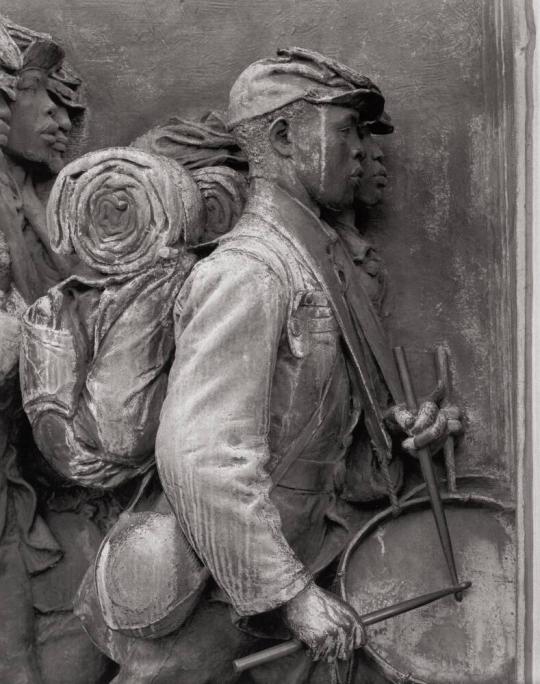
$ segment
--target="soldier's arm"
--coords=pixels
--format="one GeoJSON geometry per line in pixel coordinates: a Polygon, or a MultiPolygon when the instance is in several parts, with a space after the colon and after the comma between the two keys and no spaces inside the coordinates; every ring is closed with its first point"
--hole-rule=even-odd
{"type": "Polygon", "coordinates": [[[176,354],[157,438],[156,457],[163,486],[181,524],[196,551],[239,614],[247,615],[264,612],[284,604],[306,587],[311,578],[283,537],[279,514],[269,497],[271,482],[265,468],[270,458],[268,438],[271,387],[278,346],[287,309],[286,290],[277,275],[264,264],[243,253],[218,253],[196,266],[179,297],[177,316],[176,354]]]}

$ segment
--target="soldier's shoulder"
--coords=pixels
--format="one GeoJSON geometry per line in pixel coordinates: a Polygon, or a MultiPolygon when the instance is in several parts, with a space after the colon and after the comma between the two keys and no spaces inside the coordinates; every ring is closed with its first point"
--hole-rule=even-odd
{"type": "Polygon", "coordinates": [[[248,214],[241,217],[234,229],[221,239],[217,247],[210,257],[218,265],[222,268],[228,269],[233,268],[233,264],[242,264],[256,273],[263,271],[269,271],[285,286],[289,284],[289,264],[291,260],[291,255],[286,245],[262,222],[255,217],[248,214]]]}

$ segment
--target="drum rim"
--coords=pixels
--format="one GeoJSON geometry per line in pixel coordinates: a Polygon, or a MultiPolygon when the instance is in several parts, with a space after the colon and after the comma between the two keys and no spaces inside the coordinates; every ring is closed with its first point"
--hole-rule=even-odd
{"type": "MultiPolygon", "coordinates": [[[[430,500],[428,495],[416,496],[425,490],[425,485],[421,484],[408,493],[399,501],[400,511],[396,517],[393,507],[389,507],[378,513],[365,523],[351,539],[342,555],[338,566],[337,577],[339,594],[344,601],[348,602],[347,590],[345,585],[347,565],[351,555],[360,543],[364,539],[386,520],[400,516],[403,512],[425,507],[430,505],[430,500]]],[[[445,503],[471,504],[490,508],[501,511],[516,511],[515,504],[480,492],[458,492],[441,492],[441,500],[445,503]]],[[[425,680],[414,677],[411,673],[403,673],[396,668],[367,643],[362,650],[380,669],[384,676],[389,677],[394,684],[433,684],[425,680]]]]}

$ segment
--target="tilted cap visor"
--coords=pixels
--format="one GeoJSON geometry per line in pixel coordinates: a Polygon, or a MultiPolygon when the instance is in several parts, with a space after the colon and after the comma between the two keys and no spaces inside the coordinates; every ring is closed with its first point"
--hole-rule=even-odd
{"type": "Polygon", "coordinates": [[[242,121],[266,114],[299,100],[304,100],[316,104],[332,104],[352,107],[358,111],[364,121],[375,121],[384,110],[384,99],[380,91],[368,78],[337,62],[315,52],[298,48],[278,50],[278,57],[259,60],[246,68],[238,78],[231,90],[228,114],[228,124],[231,128],[242,121]]]}
{"type": "Polygon", "coordinates": [[[57,98],[65,107],[81,112],[86,109],[86,105],[82,91],[82,81],[76,76],[64,64],[61,68],[50,73],[47,82],[47,90],[57,97],[57,98]]]}
{"type": "Polygon", "coordinates": [[[393,133],[394,129],[391,119],[387,112],[383,111],[379,117],[374,121],[369,123],[368,127],[371,133],[378,135],[384,135],[393,133]]]}
{"type": "Polygon", "coordinates": [[[6,21],[8,33],[22,54],[23,62],[23,68],[37,68],[47,72],[48,76],[46,86],[47,90],[54,95],[65,106],[73,110],[82,111],[87,107],[82,92],[82,81],[65,61],[64,49],[48,34],[38,32],[6,21]]]}

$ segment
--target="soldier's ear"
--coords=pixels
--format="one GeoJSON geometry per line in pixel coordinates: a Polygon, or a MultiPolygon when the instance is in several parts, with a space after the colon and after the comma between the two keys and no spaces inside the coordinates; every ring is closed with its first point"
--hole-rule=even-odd
{"type": "Polygon", "coordinates": [[[284,118],[281,117],[273,121],[269,128],[268,133],[271,144],[275,151],[280,155],[286,157],[292,156],[292,146],[290,136],[290,127],[288,121],[284,118]]]}

